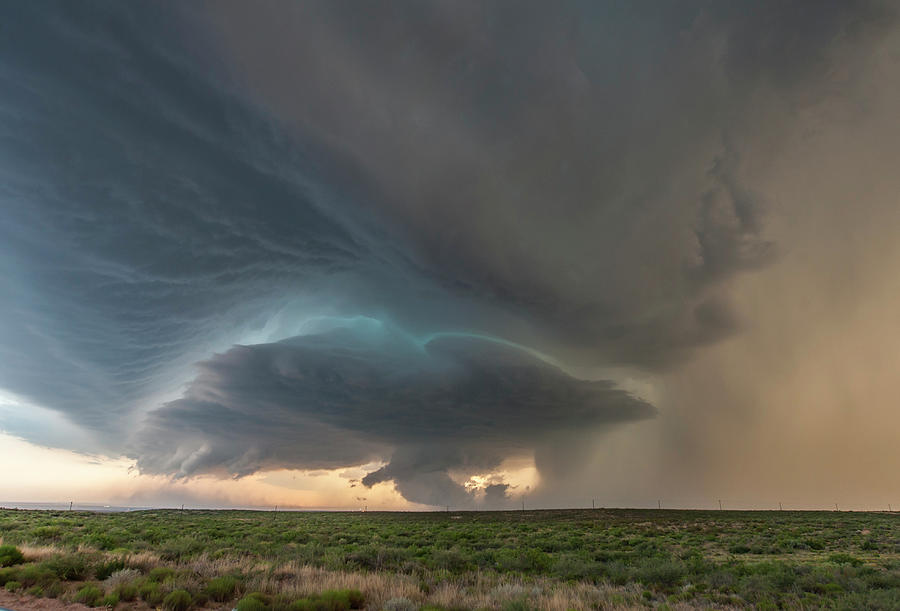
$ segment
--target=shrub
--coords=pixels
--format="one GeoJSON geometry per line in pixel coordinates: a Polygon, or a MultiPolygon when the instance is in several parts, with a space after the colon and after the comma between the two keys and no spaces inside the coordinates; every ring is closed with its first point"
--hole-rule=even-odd
{"type": "Polygon", "coordinates": [[[31,535],[37,539],[57,539],[62,533],[62,529],[58,526],[43,526],[33,529],[31,535]]]}
{"type": "Polygon", "coordinates": [[[303,599],[296,601],[293,607],[294,611],[347,611],[351,609],[362,609],[365,604],[364,596],[359,590],[351,589],[345,589],[341,590],[327,590],[323,592],[318,596],[314,598],[303,599]]]}
{"type": "Polygon", "coordinates": [[[588,558],[584,558],[575,554],[562,554],[557,559],[553,566],[553,572],[560,577],[565,579],[580,580],[595,578],[602,573],[602,566],[595,561],[588,558]]]}
{"type": "Polygon", "coordinates": [[[88,565],[83,555],[77,554],[69,555],[57,555],[43,562],[42,565],[54,573],[62,580],[82,580],[87,576],[88,565]]]}
{"type": "Polygon", "coordinates": [[[40,585],[45,586],[57,580],[56,575],[51,571],[40,565],[27,565],[20,568],[17,575],[17,580],[22,582],[26,586],[40,585]]]}
{"type": "Polygon", "coordinates": [[[362,592],[356,589],[350,589],[346,590],[348,599],[349,599],[351,609],[363,609],[365,606],[365,597],[362,592]]]}
{"type": "Polygon", "coordinates": [[[22,588],[22,584],[17,581],[13,580],[6,582],[4,588],[9,592],[16,592],[22,588]]]}
{"type": "Polygon", "coordinates": [[[92,607],[98,606],[103,598],[103,593],[97,585],[89,584],[79,589],[75,596],[75,601],[92,607]]]}
{"type": "Polygon", "coordinates": [[[815,538],[807,538],[804,543],[808,549],[819,551],[824,550],[826,544],[821,539],[815,538]]]}
{"type": "Polygon", "coordinates": [[[101,563],[95,569],[95,577],[99,580],[105,580],[113,574],[125,569],[125,562],[121,559],[117,559],[101,563]]]}
{"type": "Polygon", "coordinates": [[[270,610],[273,611],[294,611],[293,606],[293,599],[288,595],[283,593],[275,596],[271,599],[270,610]]]}
{"type": "Polygon", "coordinates": [[[24,556],[18,548],[12,545],[0,545],[0,567],[9,567],[24,562],[24,556]]]}
{"type": "Polygon", "coordinates": [[[18,574],[18,568],[9,567],[0,569],[0,586],[4,585],[8,582],[16,579],[18,574]]]}
{"type": "Polygon", "coordinates": [[[860,549],[868,551],[876,551],[880,548],[877,542],[874,538],[869,537],[860,545],[860,549]]]}
{"type": "Polygon", "coordinates": [[[498,552],[496,556],[497,568],[502,572],[538,572],[548,569],[551,563],[551,558],[548,554],[536,549],[515,550],[511,549],[505,549],[498,552]]]}
{"type": "Polygon", "coordinates": [[[138,588],[135,582],[130,582],[126,583],[121,583],[114,588],[113,592],[123,601],[130,602],[136,599],[138,595],[138,588]]]}
{"type": "Polygon", "coordinates": [[[122,585],[132,583],[139,579],[141,575],[140,571],[133,569],[123,569],[115,571],[104,580],[104,584],[107,590],[115,589],[122,585]]]}
{"type": "Polygon", "coordinates": [[[398,597],[387,600],[383,606],[383,611],[418,611],[418,605],[409,599],[404,597],[398,597]]]}
{"type": "Polygon", "coordinates": [[[269,611],[269,606],[262,595],[258,593],[251,593],[240,600],[235,607],[236,611],[269,611]]]}
{"type": "Polygon", "coordinates": [[[643,562],[637,570],[637,578],[644,583],[649,584],[655,584],[666,588],[670,588],[680,583],[684,576],[686,571],[683,563],[674,560],[657,558],[652,558],[643,562]]]}
{"type": "Polygon", "coordinates": [[[138,588],[138,591],[140,598],[151,606],[158,606],[162,601],[164,596],[158,583],[150,581],[147,581],[138,588]]]}
{"type": "Polygon", "coordinates": [[[464,571],[468,566],[468,562],[465,556],[459,551],[455,549],[449,550],[438,550],[433,552],[431,556],[431,563],[434,567],[451,571],[456,572],[464,571]]]}
{"type": "Polygon", "coordinates": [[[348,611],[351,607],[348,592],[344,590],[328,590],[321,593],[319,597],[324,611],[348,611]]]}
{"type": "Polygon", "coordinates": [[[833,563],[838,564],[847,564],[855,567],[859,567],[863,564],[862,560],[846,553],[834,553],[829,555],[828,560],[833,563]]]}
{"type": "Polygon", "coordinates": [[[44,587],[43,596],[49,598],[57,598],[63,593],[64,589],[60,581],[55,581],[44,587]]]}
{"type": "Polygon", "coordinates": [[[162,606],[167,611],[186,611],[191,607],[192,599],[190,593],[182,589],[177,589],[168,594],[163,601],[162,606]]]}
{"type": "Polygon", "coordinates": [[[206,586],[205,591],[209,598],[218,602],[223,602],[232,598],[237,588],[238,582],[236,578],[229,576],[223,576],[212,579],[206,586]]]}
{"type": "Polygon", "coordinates": [[[290,611],[320,611],[318,604],[317,606],[318,601],[310,598],[303,598],[293,602],[290,607],[290,611]]]}
{"type": "Polygon", "coordinates": [[[175,572],[174,569],[167,567],[155,567],[149,572],[148,579],[153,582],[161,583],[175,576],[175,572]]]}
{"type": "Polygon", "coordinates": [[[176,561],[186,559],[204,550],[204,543],[193,537],[182,537],[166,542],[159,551],[160,558],[166,561],[176,561]]]}
{"type": "Polygon", "coordinates": [[[101,606],[106,607],[111,609],[116,607],[119,603],[119,596],[115,593],[111,593],[105,596],[101,602],[101,606]]]}

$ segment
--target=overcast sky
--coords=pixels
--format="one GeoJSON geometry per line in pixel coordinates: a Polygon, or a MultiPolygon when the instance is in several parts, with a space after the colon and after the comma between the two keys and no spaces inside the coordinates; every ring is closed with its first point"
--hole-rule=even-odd
{"type": "Polygon", "coordinates": [[[0,501],[78,500],[138,504],[513,508],[524,494],[534,506],[633,505],[713,506],[720,498],[735,506],[900,506],[900,172],[900,28],[895,3],[880,0],[620,2],[278,2],[0,2],[0,421],[1,467],[16,476],[0,484],[0,501]]]}

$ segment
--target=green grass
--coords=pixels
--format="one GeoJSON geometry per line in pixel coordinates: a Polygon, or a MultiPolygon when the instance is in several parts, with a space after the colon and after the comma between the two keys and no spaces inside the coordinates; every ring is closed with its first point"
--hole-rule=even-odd
{"type": "Polygon", "coordinates": [[[600,510],[434,513],[281,513],[240,511],[153,511],[106,514],[0,510],[1,558],[11,558],[14,565],[0,569],[0,581],[59,593],[59,582],[88,590],[92,604],[100,604],[104,596],[117,595],[121,607],[138,598],[150,605],[176,609],[231,602],[242,608],[381,608],[391,601],[371,598],[360,576],[360,593],[323,586],[317,591],[303,591],[301,581],[289,581],[290,571],[306,565],[341,574],[397,576],[396,584],[414,584],[393,598],[427,604],[448,584],[458,584],[461,591],[494,584],[498,609],[535,605],[535,589],[569,588],[583,605],[621,604],[654,606],[678,604],[770,608],[845,608],[900,609],[900,516],[882,513],[600,510]],[[53,547],[59,552],[22,565],[16,546],[53,547]],[[129,582],[112,584],[126,567],[138,577],[129,582]],[[196,566],[210,567],[200,575],[196,566]]]}

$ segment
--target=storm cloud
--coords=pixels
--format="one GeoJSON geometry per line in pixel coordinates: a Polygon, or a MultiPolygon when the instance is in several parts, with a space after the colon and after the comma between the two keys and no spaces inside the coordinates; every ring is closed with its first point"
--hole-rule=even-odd
{"type": "MultiPolygon", "coordinates": [[[[236,477],[279,468],[316,469],[381,464],[362,480],[366,486],[392,481],[407,500],[430,505],[467,505],[473,498],[455,474],[494,472],[507,457],[532,456],[547,486],[568,480],[604,431],[619,423],[651,418],[656,410],[609,371],[663,376],[741,330],[743,321],[731,304],[732,285],[741,275],[772,266],[791,244],[777,243],[767,231],[767,215],[778,199],[754,181],[804,110],[850,95],[874,48],[896,25],[890,3],[865,0],[810,2],[697,2],[661,6],[657,2],[525,3],[396,2],[386,6],[344,2],[151,4],[36,2],[3,5],[0,27],[0,389],[63,416],[90,436],[75,448],[129,456],[145,474],[236,477]]],[[[0,426],[29,440],[42,438],[33,421],[0,411],[0,426]]],[[[488,503],[506,497],[508,484],[495,480],[484,488],[488,503]]]]}
{"type": "Polygon", "coordinates": [[[183,397],[152,413],[140,438],[138,467],[147,472],[186,475],[213,472],[237,477],[269,468],[336,468],[389,458],[389,464],[363,478],[365,486],[392,480],[407,500],[430,505],[466,505],[471,495],[447,473],[454,469],[493,471],[506,457],[530,453],[550,431],[566,431],[589,436],[603,425],[651,417],[655,409],[605,381],[580,381],[516,347],[480,338],[451,336],[434,338],[420,343],[407,339],[371,321],[360,328],[344,328],[269,344],[236,347],[198,365],[199,371],[183,397]]]}

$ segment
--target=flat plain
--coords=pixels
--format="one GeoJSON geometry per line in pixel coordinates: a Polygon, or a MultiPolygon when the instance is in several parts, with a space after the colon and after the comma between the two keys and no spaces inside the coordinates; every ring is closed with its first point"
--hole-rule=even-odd
{"type": "Polygon", "coordinates": [[[170,610],[236,608],[240,611],[286,611],[364,609],[497,609],[507,611],[534,609],[697,608],[900,609],[900,514],[853,512],[619,510],[601,509],[491,512],[295,512],[164,510],[112,513],[0,510],[0,586],[23,603],[43,596],[100,607],[170,610]]]}

